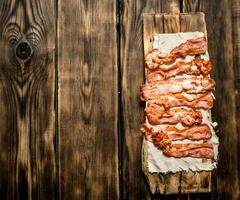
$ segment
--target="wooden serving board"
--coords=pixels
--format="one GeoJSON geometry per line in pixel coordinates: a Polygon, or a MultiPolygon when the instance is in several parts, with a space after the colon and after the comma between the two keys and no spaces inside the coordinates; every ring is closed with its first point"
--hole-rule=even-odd
{"type": "MultiPolygon", "coordinates": [[[[142,167],[143,171],[146,176],[152,193],[170,194],[187,193],[197,193],[212,192],[212,180],[211,182],[213,172],[209,171],[194,172],[190,171],[164,174],[158,173],[149,173],[147,166],[147,159],[146,142],[144,138],[142,149],[142,167]]],[[[144,55],[152,48],[153,44],[153,35],[161,33],[189,32],[198,31],[203,32],[207,35],[206,29],[205,18],[205,14],[200,12],[196,13],[166,14],[144,14],[143,19],[143,26],[144,48],[144,55]]]]}

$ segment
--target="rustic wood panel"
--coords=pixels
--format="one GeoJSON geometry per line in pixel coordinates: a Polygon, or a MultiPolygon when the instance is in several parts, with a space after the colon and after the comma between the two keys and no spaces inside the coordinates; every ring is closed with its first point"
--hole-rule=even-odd
{"type": "Polygon", "coordinates": [[[118,114],[117,55],[116,12],[116,1],[101,0],[79,1],[71,0],[69,1],[59,0],[58,13],[58,44],[59,52],[58,56],[59,72],[59,169],[59,185],[60,199],[118,199],[119,195],[118,186],[119,182],[118,175],[118,141],[117,124],[118,114]]]}
{"type": "Polygon", "coordinates": [[[162,8],[161,12],[164,13],[179,13],[180,11],[180,1],[178,0],[162,0],[162,8]]]}
{"type": "Polygon", "coordinates": [[[0,49],[1,53],[0,64],[0,149],[0,193],[1,199],[55,199],[56,171],[56,164],[54,150],[54,82],[55,64],[54,60],[55,36],[54,1],[38,0],[31,1],[29,0],[22,1],[8,0],[2,0],[0,3],[0,49]]]}
{"type": "Polygon", "coordinates": [[[201,10],[202,0],[182,0],[182,11],[183,13],[198,12],[201,10]]]}
{"type": "MultiPolygon", "coordinates": [[[[157,193],[159,192],[164,194],[179,193],[207,192],[211,191],[211,172],[200,172],[202,173],[194,172],[187,172],[164,175],[154,173],[154,174],[148,173],[146,160],[147,156],[146,150],[143,146],[143,170],[146,175],[152,192],[157,193]]],[[[146,54],[152,47],[152,38],[154,34],[159,33],[179,32],[196,31],[201,31],[206,33],[206,27],[203,13],[198,13],[194,14],[182,14],[179,16],[178,14],[172,15],[174,14],[144,14],[144,35],[143,33],[144,40],[144,53],[146,54]],[[158,23],[156,22],[156,18],[158,19],[158,23]],[[158,29],[160,32],[155,31],[158,29]]],[[[145,141],[143,145],[145,146],[145,141]]]]}
{"type": "MultiPolygon", "coordinates": [[[[236,110],[236,118],[237,132],[237,136],[236,140],[237,144],[237,155],[240,155],[240,1],[238,0],[233,0],[232,3],[232,22],[233,28],[232,32],[233,36],[233,64],[234,68],[235,88],[235,92],[236,110]]],[[[235,181],[239,180],[238,181],[238,188],[240,187],[240,165],[239,156],[237,157],[238,161],[238,176],[235,181]]],[[[238,191],[235,198],[240,198],[240,190],[238,189],[238,191]]]]}
{"type": "MultiPolygon", "coordinates": [[[[191,173],[191,172],[187,174],[183,172],[182,186],[183,184],[182,190],[184,190],[187,192],[188,188],[184,187],[184,180],[187,180],[186,181],[192,177],[194,177],[195,178],[191,180],[193,184],[198,184],[201,189],[202,192],[206,192],[215,189],[215,182],[213,178],[214,177],[214,173],[215,171],[211,172],[213,173],[205,172],[201,172],[201,176],[199,178],[198,173],[191,173]]],[[[202,15],[200,18],[198,13],[192,16],[186,15],[184,15],[186,16],[181,18],[181,30],[185,30],[189,29],[193,31],[200,30],[207,34],[206,26],[204,16],[205,15],[199,14],[202,15]]],[[[202,0],[183,0],[182,3],[182,12],[187,13],[199,12],[202,11],[204,4],[202,0]]],[[[203,194],[204,193],[200,194],[188,195],[189,200],[190,199],[214,199],[213,193],[203,194]]],[[[211,56],[210,59],[212,60],[211,56]]]]}
{"type": "Polygon", "coordinates": [[[217,182],[217,189],[215,199],[239,199],[239,167],[238,151],[239,153],[239,132],[237,132],[237,124],[239,124],[239,119],[236,118],[237,116],[236,95],[235,81],[239,75],[236,69],[239,65],[237,59],[239,56],[239,52],[236,48],[238,44],[236,34],[236,20],[234,17],[238,8],[232,7],[234,6],[233,1],[224,0],[216,1],[210,1],[204,0],[202,8],[206,15],[206,19],[209,43],[209,50],[214,66],[212,75],[216,81],[216,89],[215,94],[216,98],[215,105],[213,109],[213,117],[219,124],[218,129],[218,133],[220,141],[219,152],[219,162],[216,175],[217,182]]]}
{"type": "MultiPolygon", "coordinates": [[[[212,180],[211,172],[194,172],[188,171],[190,172],[182,172],[181,185],[181,192],[183,193],[204,192],[210,192],[212,189],[211,178],[212,180]]],[[[203,13],[197,13],[193,14],[181,14],[180,19],[181,32],[196,31],[204,32],[207,35],[205,20],[205,17],[203,13]]]]}
{"type": "MultiPolygon", "coordinates": [[[[240,152],[240,99],[239,95],[240,83],[240,0],[221,0],[217,1],[199,0],[131,0],[103,1],[23,0],[1,0],[0,5],[0,48],[1,52],[0,63],[0,176],[0,199],[162,199],[234,199],[239,199],[240,167],[238,156],[240,152]],[[141,170],[141,152],[142,136],[137,125],[144,121],[144,104],[139,101],[139,86],[144,82],[142,13],[178,13],[183,12],[205,12],[209,43],[210,56],[214,64],[213,76],[217,83],[215,94],[216,100],[213,112],[214,120],[219,121],[218,132],[220,139],[220,158],[217,172],[213,176],[216,191],[209,194],[171,195],[151,195],[147,181],[141,170]],[[56,38],[55,24],[56,20],[58,29],[56,38]],[[57,100],[54,107],[54,93],[57,100]],[[55,112],[59,120],[55,122],[55,112]],[[55,84],[59,85],[54,92],[55,84]],[[117,68],[117,55],[119,63],[117,68]]],[[[149,31],[163,32],[163,22],[175,19],[155,15],[153,24],[147,23],[149,31]]],[[[180,18],[185,26],[176,24],[172,31],[176,28],[185,29],[202,25],[198,19],[180,18]],[[193,20],[188,26],[187,20],[193,20]]],[[[172,182],[171,176],[162,181],[158,176],[151,176],[152,189],[163,181],[172,182]]],[[[188,180],[194,177],[186,177],[181,181],[188,180]]],[[[176,192],[179,185],[175,184],[176,192]]],[[[161,191],[163,188],[154,188],[161,191]]],[[[171,27],[166,26],[170,32],[171,27]]]]}
{"type": "MultiPolygon", "coordinates": [[[[143,35],[144,41],[144,54],[148,54],[146,53],[152,48],[153,36],[154,34],[172,32],[179,32],[180,30],[179,16],[177,13],[176,15],[170,14],[145,14],[143,19],[144,27],[143,35]]],[[[166,175],[159,174],[155,173],[149,173],[147,167],[147,158],[146,145],[144,140],[143,145],[143,160],[142,158],[143,166],[143,170],[145,174],[147,177],[150,188],[152,193],[156,193],[167,194],[173,193],[177,194],[179,192],[180,184],[181,173],[176,173],[174,174],[170,173],[166,175]]]]}
{"type": "Polygon", "coordinates": [[[142,26],[142,15],[146,12],[161,12],[161,1],[149,0],[137,0],[135,1],[124,1],[122,8],[120,19],[121,20],[120,33],[121,71],[122,81],[121,79],[122,87],[122,92],[123,130],[124,139],[123,142],[123,199],[150,199],[150,192],[146,180],[143,175],[141,167],[141,157],[142,135],[139,129],[139,124],[144,121],[144,104],[139,101],[139,87],[144,81],[143,47],[142,26]]]}

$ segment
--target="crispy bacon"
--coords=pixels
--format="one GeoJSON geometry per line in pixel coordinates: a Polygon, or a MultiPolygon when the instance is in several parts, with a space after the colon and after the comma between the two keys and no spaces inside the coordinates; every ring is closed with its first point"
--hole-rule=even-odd
{"type": "Polygon", "coordinates": [[[163,151],[163,152],[166,156],[179,158],[184,157],[204,158],[208,158],[210,159],[214,158],[214,156],[213,145],[209,143],[188,143],[184,144],[173,144],[169,147],[161,150],[163,151]]]}
{"type": "Polygon", "coordinates": [[[205,124],[199,125],[184,129],[180,130],[174,127],[170,127],[170,126],[164,129],[154,133],[153,129],[149,127],[145,124],[143,124],[140,129],[144,133],[147,140],[152,142],[156,147],[162,150],[164,154],[170,157],[185,157],[208,158],[213,158],[214,154],[213,152],[213,148],[212,144],[206,143],[198,143],[176,144],[172,144],[172,141],[179,140],[188,139],[195,140],[208,139],[212,136],[211,131],[209,127],[205,124]]]}
{"type": "Polygon", "coordinates": [[[190,78],[182,78],[170,79],[161,81],[157,81],[153,83],[149,84],[145,84],[141,86],[141,100],[145,101],[151,99],[152,99],[159,95],[166,93],[178,93],[185,92],[189,94],[194,94],[205,93],[213,89],[215,85],[215,84],[214,80],[208,77],[200,78],[202,77],[192,77],[190,78]]]}
{"type": "Polygon", "coordinates": [[[166,130],[157,131],[159,132],[154,132],[152,128],[150,128],[147,124],[143,124],[140,126],[140,130],[144,133],[146,139],[151,142],[156,146],[161,149],[166,148],[166,146],[171,146],[172,142],[172,141],[168,135],[164,132],[166,130]]]}
{"type": "Polygon", "coordinates": [[[172,50],[170,53],[178,57],[183,56],[183,57],[187,55],[191,55],[202,54],[206,52],[207,50],[207,41],[206,37],[197,37],[199,38],[190,39],[180,45],[172,50]]]}
{"type": "Polygon", "coordinates": [[[147,80],[148,83],[151,83],[155,81],[164,80],[171,77],[182,74],[195,75],[208,75],[210,72],[212,68],[212,65],[210,61],[199,58],[195,58],[193,61],[187,62],[180,61],[170,67],[172,68],[167,71],[163,70],[160,68],[161,66],[156,70],[150,70],[148,71],[147,80]]]}
{"type": "Polygon", "coordinates": [[[176,127],[170,126],[163,128],[157,132],[154,132],[153,129],[146,124],[142,124],[140,129],[150,141],[154,141],[154,143],[157,143],[164,139],[168,139],[172,141],[188,139],[191,140],[204,140],[209,139],[212,135],[210,127],[206,124],[195,125],[191,127],[182,129],[177,129],[176,127]]]}
{"type": "Polygon", "coordinates": [[[171,125],[159,127],[157,132],[146,124],[141,125],[141,130],[145,135],[146,139],[152,142],[157,148],[161,149],[164,155],[179,158],[183,157],[206,158],[214,158],[213,145],[206,142],[212,135],[210,127],[206,124],[202,124],[202,116],[201,111],[195,109],[211,109],[213,105],[213,98],[210,91],[215,87],[215,82],[210,78],[209,74],[212,68],[211,61],[200,58],[199,54],[205,54],[207,51],[207,41],[206,37],[201,37],[190,39],[173,49],[168,53],[164,53],[157,49],[152,49],[145,57],[146,65],[148,69],[147,74],[147,84],[141,85],[141,100],[147,101],[147,106],[145,109],[148,121],[151,125],[172,124],[182,123],[187,128],[179,129],[171,125]],[[174,141],[184,140],[186,139],[196,141],[204,140],[204,143],[184,143],[180,144],[174,141]],[[183,58],[188,55],[195,57],[190,61],[184,61],[183,58]],[[181,74],[192,75],[186,78],[174,77],[181,74]],[[191,108],[179,107],[181,106],[186,106],[191,108]]]}
{"type": "Polygon", "coordinates": [[[202,122],[202,116],[200,111],[199,110],[180,108],[174,108],[170,110],[165,110],[165,108],[156,104],[152,103],[149,103],[145,110],[147,114],[147,118],[150,124],[155,125],[164,124],[168,123],[169,124],[174,124],[181,123],[186,126],[191,126],[194,124],[198,124],[202,122]]]}
{"type": "Polygon", "coordinates": [[[151,50],[145,57],[145,62],[148,68],[150,69],[154,69],[159,67],[159,65],[165,64],[167,63],[168,64],[172,62],[177,58],[180,57],[184,57],[188,55],[192,55],[203,54],[207,51],[207,41],[206,37],[198,37],[200,38],[190,39],[175,48],[169,53],[163,53],[156,49],[151,50]]]}
{"type": "Polygon", "coordinates": [[[148,101],[150,103],[154,103],[158,105],[162,105],[167,109],[171,107],[186,106],[194,108],[211,109],[213,105],[213,98],[211,94],[212,93],[207,93],[207,94],[198,98],[194,100],[189,99],[182,94],[180,93],[175,94],[167,93],[169,94],[164,94],[157,96],[153,99],[148,101]]]}

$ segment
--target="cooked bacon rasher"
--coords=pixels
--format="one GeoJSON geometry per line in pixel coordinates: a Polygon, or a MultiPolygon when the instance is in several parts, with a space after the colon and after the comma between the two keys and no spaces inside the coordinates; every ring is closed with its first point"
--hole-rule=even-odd
{"type": "Polygon", "coordinates": [[[186,126],[191,126],[194,124],[198,124],[202,122],[202,115],[200,111],[198,110],[182,108],[173,108],[169,110],[167,110],[163,107],[153,103],[149,103],[145,110],[147,114],[147,118],[150,124],[154,125],[167,124],[174,124],[181,123],[186,126]]]}
{"type": "Polygon", "coordinates": [[[164,80],[168,78],[173,77],[177,75],[185,74],[192,75],[203,75],[205,76],[209,74],[212,68],[212,65],[210,61],[199,58],[196,58],[192,61],[188,62],[180,61],[175,64],[171,65],[170,64],[169,70],[161,69],[164,67],[158,66],[160,67],[155,70],[148,70],[147,78],[147,82],[150,83],[154,82],[155,81],[164,80]]]}
{"type": "Polygon", "coordinates": [[[179,158],[184,157],[204,158],[212,159],[214,156],[213,145],[209,143],[186,143],[182,144],[173,144],[170,146],[164,149],[162,149],[163,152],[166,156],[179,158]]]}
{"type": "Polygon", "coordinates": [[[214,80],[208,77],[203,77],[205,78],[199,77],[193,77],[189,78],[182,78],[170,79],[161,81],[157,81],[153,83],[149,84],[146,84],[142,85],[140,89],[141,93],[141,100],[145,101],[150,99],[154,99],[156,96],[167,93],[178,93],[185,92],[189,94],[199,94],[206,93],[210,91],[214,88],[215,84],[214,80]]]}
{"type": "Polygon", "coordinates": [[[188,98],[182,94],[180,93],[175,94],[169,93],[168,94],[164,94],[157,96],[153,99],[148,101],[150,103],[154,103],[158,105],[163,105],[165,108],[166,109],[173,107],[186,106],[194,108],[200,108],[205,109],[207,110],[212,108],[213,104],[213,97],[210,92],[200,97],[196,95],[191,97],[194,98],[194,97],[197,98],[193,100],[188,98]]]}
{"type": "Polygon", "coordinates": [[[209,127],[205,124],[192,126],[192,127],[180,130],[174,127],[170,127],[170,126],[157,132],[154,132],[152,128],[148,127],[146,124],[142,124],[140,129],[144,133],[147,140],[152,142],[156,147],[162,150],[164,154],[170,157],[185,157],[208,158],[213,158],[214,155],[213,148],[212,144],[206,143],[194,143],[176,144],[172,144],[172,141],[187,139],[196,140],[203,140],[208,139],[212,136],[211,131],[209,127]]]}
{"type": "Polygon", "coordinates": [[[146,124],[142,124],[140,128],[141,131],[145,134],[146,138],[148,138],[149,141],[153,141],[156,144],[166,139],[172,141],[188,139],[191,140],[206,140],[210,138],[211,138],[212,135],[210,127],[206,124],[195,125],[193,126],[182,129],[179,129],[173,126],[168,126],[159,130],[160,131],[155,131],[150,127],[146,124]]]}
{"type": "Polygon", "coordinates": [[[159,65],[173,63],[176,58],[180,57],[184,57],[188,55],[195,55],[202,54],[206,53],[207,49],[207,39],[204,37],[198,37],[200,38],[190,39],[175,48],[169,53],[163,53],[156,49],[151,50],[145,57],[145,62],[148,68],[150,69],[154,69],[159,67],[159,65]]]}

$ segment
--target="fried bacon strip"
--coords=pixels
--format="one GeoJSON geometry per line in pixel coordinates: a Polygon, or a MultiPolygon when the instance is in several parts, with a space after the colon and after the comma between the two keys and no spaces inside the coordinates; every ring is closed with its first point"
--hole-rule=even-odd
{"type": "Polygon", "coordinates": [[[168,64],[172,62],[177,58],[180,57],[184,57],[188,55],[192,55],[203,54],[207,51],[207,41],[206,37],[198,37],[200,38],[190,39],[175,48],[169,53],[163,53],[156,49],[151,50],[145,57],[145,62],[148,68],[150,69],[154,69],[159,67],[159,65],[166,64],[168,64]]]}
{"type": "Polygon", "coordinates": [[[212,68],[212,65],[210,61],[208,60],[203,59],[199,57],[195,57],[193,60],[188,62],[184,61],[178,61],[170,65],[166,64],[160,65],[158,67],[151,69],[149,69],[149,72],[159,70],[166,72],[173,70],[177,68],[179,68],[185,65],[195,65],[205,74],[209,74],[212,68]]]}
{"type": "Polygon", "coordinates": [[[214,156],[213,145],[209,143],[188,143],[184,144],[173,144],[169,147],[165,149],[162,149],[163,152],[166,156],[179,158],[184,157],[204,158],[208,158],[210,159],[214,158],[214,156]]]}
{"type": "Polygon", "coordinates": [[[170,123],[168,124],[174,124],[181,123],[186,126],[191,126],[194,124],[198,124],[202,122],[202,116],[200,111],[199,110],[180,108],[174,108],[170,110],[165,110],[165,108],[156,104],[152,103],[149,103],[145,110],[147,114],[147,118],[150,124],[155,125],[170,123]]]}
{"type": "Polygon", "coordinates": [[[151,99],[152,99],[159,95],[166,93],[178,93],[185,92],[189,94],[194,94],[205,93],[213,89],[215,85],[215,84],[214,80],[208,77],[200,78],[202,77],[193,77],[189,78],[181,78],[171,79],[160,81],[155,82],[150,84],[145,84],[141,86],[141,100],[145,101],[151,99]]]}
{"type": "Polygon", "coordinates": [[[160,69],[154,70],[150,70],[148,71],[147,80],[148,83],[151,83],[155,81],[164,80],[171,77],[182,74],[195,75],[208,75],[210,72],[212,68],[212,65],[210,61],[199,58],[195,58],[193,61],[187,62],[180,61],[173,65],[169,71],[167,71],[160,69]]]}
{"type": "Polygon", "coordinates": [[[149,141],[153,141],[156,145],[157,144],[163,140],[168,140],[172,141],[188,139],[191,140],[205,140],[211,138],[212,135],[210,127],[206,124],[195,125],[191,127],[182,129],[177,129],[176,127],[170,126],[167,127],[162,129],[157,132],[154,132],[154,130],[146,124],[142,124],[140,128],[141,131],[145,134],[146,138],[148,138],[149,141]]]}
{"type": "Polygon", "coordinates": [[[145,124],[143,124],[140,129],[144,133],[147,140],[152,142],[157,148],[161,149],[166,156],[173,157],[185,157],[208,158],[213,158],[214,154],[213,149],[213,145],[208,143],[198,143],[176,144],[172,144],[172,141],[179,140],[188,139],[195,140],[208,139],[212,136],[211,131],[209,127],[205,124],[199,125],[184,129],[180,130],[176,128],[172,127],[168,127],[165,129],[154,133],[154,131],[149,127],[145,124]]]}
{"type": "Polygon", "coordinates": [[[182,94],[180,93],[175,94],[167,93],[169,94],[164,94],[157,96],[153,99],[148,101],[150,103],[154,103],[158,105],[162,105],[167,109],[171,107],[186,106],[194,108],[200,108],[205,109],[207,110],[212,108],[213,104],[213,98],[211,94],[212,93],[207,93],[207,94],[198,98],[194,100],[189,99],[182,94]]]}

